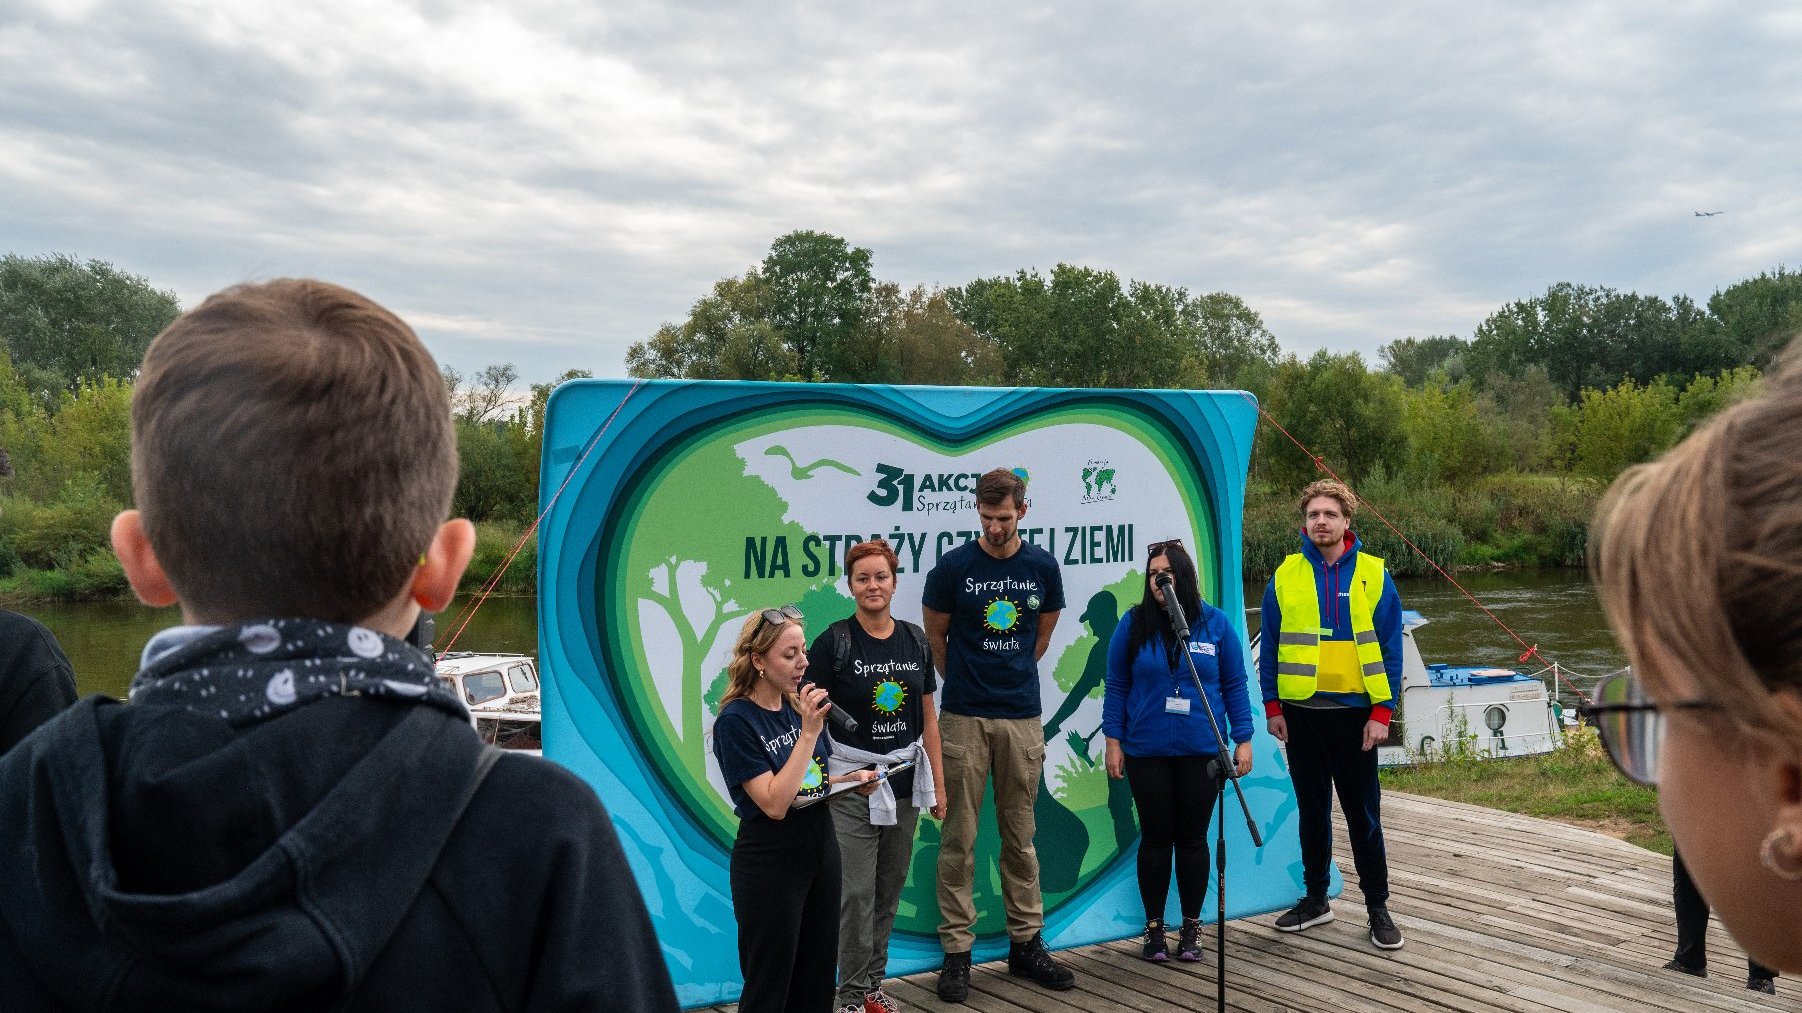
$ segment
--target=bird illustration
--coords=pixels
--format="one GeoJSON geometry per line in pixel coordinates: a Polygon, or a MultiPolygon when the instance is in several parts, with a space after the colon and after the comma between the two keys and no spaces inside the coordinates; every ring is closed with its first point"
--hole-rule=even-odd
{"type": "Polygon", "coordinates": [[[835,460],[823,458],[803,467],[798,465],[792,454],[785,448],[779,445],[773,445],[765,450],[766,456],[775,456],[783,458],[789,462],[792,478],[798,481],[808,480],[818,469],[830,467],[852,476],[860,476],[860,472],[853,468],[835,460]]]}
{"type": "Polygon", "coordinates": [[[1717,211],[1705,212],[1697,211],[1693,213],[1695,217],[1712,217],[1724,213],[1721,211],[1717,211]]]}

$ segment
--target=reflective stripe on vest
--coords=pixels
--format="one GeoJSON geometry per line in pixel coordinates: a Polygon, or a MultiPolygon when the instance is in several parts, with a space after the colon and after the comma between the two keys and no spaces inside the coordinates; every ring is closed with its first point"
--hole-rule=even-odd
{"type": "Polygon", "coordinates": [[[1359,551],[1348,588],[1353,641],[1324,641],[1334,631],[1322,627],[1314,565],[1302,554],[1290,554],[1278,568],[1273,579],[1282,625],[1276,636],[1278,698],[1284,700],[1305,700],[1320,692],[1365,693],[1374,705],[1392,699],[1378,636],[1374,628],[1374,611],[1384,583],[1384,560],[1359,551]]]}

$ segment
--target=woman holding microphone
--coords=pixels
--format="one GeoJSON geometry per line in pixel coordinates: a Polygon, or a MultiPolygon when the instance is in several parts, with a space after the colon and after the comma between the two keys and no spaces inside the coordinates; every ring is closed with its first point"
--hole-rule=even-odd
{"type": "Polygon", "coordinates": [[[1151,543],[1143,599],[1123,616],[1110,642],[1103,712],[1106,769],[1111,778],[1127,777],[1142,831],[1136,870],[1147,923],[1143,959],[1160,962],[1169,960],[1163,919],[1174,861],[1182,922],[1176,958],[1192,962],[1201,959],[1199,918],[1206,891],[1209,854],[1207,834],[1220,783],[1208,775],[1208,762],[1218,754],[1213,728],[1207,717],[1209,706],[1235,745],[1233,762],[1240,777],[1251,771],[1253,727],[1240,637],[1223,612],[1201,601],[1194,564],[1179,540],[1151,543]],[[1191,628],[1187,641],[1179,642],[1166,611],[1165,596],[1173,592],[1191,628]],[[1205,708],[1183,655],[1192,660],[1208,700],[1205,708]],[[1174,584],[1168,591],[1158,585],[1167,576],[1174,584]]]}
{"type": "MultiPolygon", "coordinates": [[[[841,865],[832,822],[823,804],[797,808],[796,802],[826,794],[828,743],[822,732],[830,704],[825,690],[801,682],[808,665],[802,613],[792,605],[762,610],[748,618],[737,639],[728,668],[728,684],[713,731],[713,749],[740,824],[730,859],[731,893],[739,930],[738,947],[744,987],[738,1008],[746,1013],[828,1013],[834,993],[841,865]]],[[[867,780],[870,772],[859,772],[830,780],[867,780]]]]}

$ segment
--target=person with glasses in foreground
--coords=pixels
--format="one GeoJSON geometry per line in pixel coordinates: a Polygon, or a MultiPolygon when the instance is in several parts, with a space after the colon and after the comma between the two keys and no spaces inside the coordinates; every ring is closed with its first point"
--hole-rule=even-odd
{"type": "Polygon", "coordinates": [[[833,824],[824,804],[797,808],[796,802],[823,797],[831,781],[868,781],[873,771],[857,771],[833,778],[827,775],[829,745],[822,732],[830,705],[826,690],[802,682],[808,663],[802,613],[792,605],[758,611],[745,621],[727,666],[728,682],[712,732],[714,753],[740,823],[730,858],[730,888],[739,931],[738,945],[743,987],[740,1011],[831,1011],[834,993],[840,897],[840,860],[833,824]]]}
{"type": "Polygon", "coordinates": [[[1224,613],[1202,601],[1194,565],[1179,539],[1151,543],[1142,598],[1116,625],[1109,647],[1102,724],[1108,777],[1128,779],[1141,829],[1136,871],[1147,924],[1142,957],[1155,963],[1169,960],[1163,917],[1170,886],[1173,855],[1182,921],[1176,957],[1186,963],[1201,960],[1200,915],[1207,888],[1209,824],[1221,784],[1209,773],[1218,748],[1208,716],[1210,709],[1235,745],[1232,761],[1239,777],[1251,772],[1253,728],[1241,638],[1224,613]],[[1191,628],[1187,640],[1179,643],[1166,610],[1165,595],[1174,593],[1191,628]],[[1193,660],[1207,703],[1201,700],[1184,654],[1193,660]],[[1168,592],[1157,584],[1166,575],[1174,584],[1168,592]]]}
{"type": "Polygon", "coordinates": [[[1380,818],[1380,792],[1376,746],[1385,739],[1399,697],[1402,666],[1402,626],[1400,598],[1381,558],[1362,551],[1362,543],[1349,527],[1357,500],[1343,483],[1323,479],[1304,488],[1299,503],[1303,522],[1301,552],[1289,555],[1278,567],[1263,597],[1260,679],[1269,732],[1284,744],[1296,794],[1305,897],[1274,922],[1278,931],[1297,932],[1334,920],[1326,895],[1332,854],[1331,809],[1335,788],[1344,814],[1360,888],[1367,907],[1370,942],[1381,950],[1401,949],[1404,940],[1387,909],[1388,871],[1380,818]]]}
{"type": "Polygon", "coordinates": [[[1597,510],[1592,567],[1611,626],[1628,653],[1632,671],[1600,682],[1592,713],[1610,757],[1629,778],[1659,788],[1660,807],[1695,884],[1751,958],[1771,969],[1802,972],[1802,721],[1802,461],[1795,444],[1802,427],[1802,340],[1797,340],[1766,377],[1763,393],[1724,411],[1656,462],[1631,469],[1617,480],[1597,510]]]}

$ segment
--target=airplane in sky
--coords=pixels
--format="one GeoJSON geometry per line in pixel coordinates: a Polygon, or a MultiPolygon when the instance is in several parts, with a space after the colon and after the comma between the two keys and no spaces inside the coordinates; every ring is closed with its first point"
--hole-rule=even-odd
{"type": "Polygon", "coordinates": [[[1695,217],[1711,217],[1723,213],[1722,211],[1717,211],[1705,212],[1697,211],[1693,213],[1695,217]]]}

